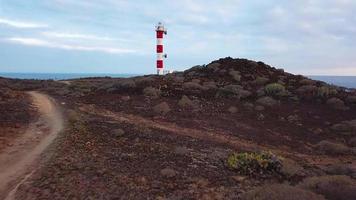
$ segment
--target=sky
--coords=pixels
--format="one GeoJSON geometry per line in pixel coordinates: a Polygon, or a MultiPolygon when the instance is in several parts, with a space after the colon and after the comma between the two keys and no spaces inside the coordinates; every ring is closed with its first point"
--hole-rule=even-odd
{"type": "Polygon", "coordinates": [[[263,62],[292,73],[307,75],[356,75],[356,0],[350,0],[189,0],[137,0],[133,1],[117,0],[0,0],[0,72],[68,73],[117,73],[146,74],[155,73],[156,46],[155,25],[161,20],[169,31],[164,40],[165,50],[169,57],[165,61],[165,69],[184,70],[196,65],[207,64],[214,60],[224,57],[245,58],[263,62]]]}

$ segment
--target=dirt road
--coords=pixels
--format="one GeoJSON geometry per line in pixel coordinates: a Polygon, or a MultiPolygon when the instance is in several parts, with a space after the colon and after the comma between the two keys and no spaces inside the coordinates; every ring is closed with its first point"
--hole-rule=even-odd
{"type": "Polygon", "coordinates": [[[53,99],[43,94],[36,92],[29,92],[28,94],[32,97],[33,105],[38,111],[40,115],[39,120],[29,125],[27,131],[9,145],[0,155],[0,199],[13,199],[17,189],[20,185],[28,179],[38,166],[36,165],[42,152],[51,144],[63,127],[63,119],[61,113],[58,109],[53,99]]]}

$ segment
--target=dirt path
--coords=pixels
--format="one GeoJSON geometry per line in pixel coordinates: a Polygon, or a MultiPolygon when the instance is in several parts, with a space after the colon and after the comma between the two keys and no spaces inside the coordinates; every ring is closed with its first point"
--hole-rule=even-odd
{"type": "Polygon", "coordinates": [[[0,155],[0,199],[13,199],[15,193],[18,187],[29,178],[36,169],[37,166],[35,164],[39,159],[40,154],[51,144],[63,127],[63,119],[61,114],[54,102],[51,98],[43,94],[36,92],[30,92],[28,93],[32,98],[34,107],[38,110],[40,117],[38,121],[29,125],[28,129],[23,135],[12,142],[10,146],[3,151],[0,155]]]}

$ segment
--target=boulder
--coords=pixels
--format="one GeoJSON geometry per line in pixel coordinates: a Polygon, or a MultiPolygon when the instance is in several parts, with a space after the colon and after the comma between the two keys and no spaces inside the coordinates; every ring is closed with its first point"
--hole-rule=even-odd
{"type": "Polygon", "coordinates": [[[229,111],[232,115],[233,114],[238,112],[238,108],[234,106],[230,106],[228,109],[228,113],[229,111]]]}

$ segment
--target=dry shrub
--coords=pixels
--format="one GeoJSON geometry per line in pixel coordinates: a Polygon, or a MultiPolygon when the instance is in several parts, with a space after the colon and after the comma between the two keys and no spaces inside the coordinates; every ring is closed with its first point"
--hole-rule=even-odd
{"type": "Polygon", "coordinates": [[[322,200],[326,199],[322,196],[300,188],[287,185],[283,184],[273,184],[271,185],[267,185],[260,187],[258,187],[242,195],[241,198],[243,200],[322,200]]]}
{"type": "Polygon", "coordinates": [[[298,187],[323,195],[326,199],[331,200],[355,200],[356,198],[356,181],[347,176],[341,175],[335,175],[333,176],[329,176],[313,177],[305,179],[303,182],[298,185],[298,187]]]}
{"type": "Polygon", "coordinates": [[[153,107],[153,110],[156,114],[165,115],[172,110],[170,108],[168,104],[169,103],[163,102],[153,107]]]}
{"type": "Polygon", "coordinates": [[[350,151],[348,147],[343,144],[339,143],[335,143],[328,141],[324,140],[320,142],[316,145],[316,146],[319,151],[326,154],[337,155],[344,155],[349,153],[350,151]]]}

